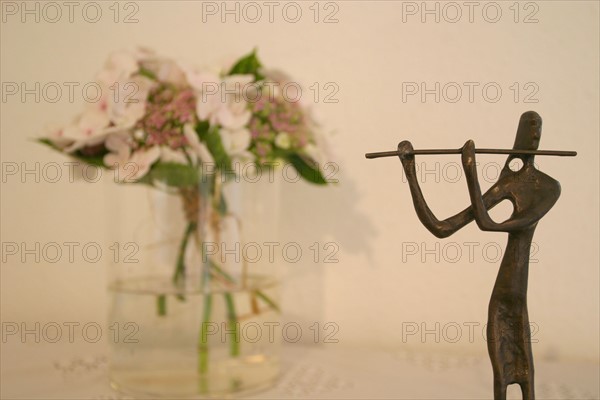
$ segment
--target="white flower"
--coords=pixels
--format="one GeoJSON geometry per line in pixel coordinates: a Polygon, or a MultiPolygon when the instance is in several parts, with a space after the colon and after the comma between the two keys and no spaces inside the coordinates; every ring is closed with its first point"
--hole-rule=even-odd
{"type": "Polygon", "coordinates": [[[264,69],[262,72],[265,77],[265,81],[266,80],[277,82],[281,84],[292,82],[292,80],[291,76],[286,73],[285,72],[278,69],[264,69]]]}
{"type": "Polygon", "coordinates": [[[195,88],[197,92],[197,102],[196,109],[199,120],[207,120],[213,125],[216,121],[216,114],[221,106],[221,103],[219,87],[221,80],[216,74],[201,71],[187,78],[194,89],[195,88]]]}
{"type": "Polygon", "coordinates": [[[137,180],[146,175],[153,163],[157,161],[162,154],[162,150],[155,146],[147,149],[141,149],[132,153],[130,134],[121,132],[108,135],[104,146],[111,152],[104,156],[103,162],[106,166],[117,170],[117,176],[119,181],[124,182],[132,182],[137,180]]]}
{"type": "Polygon", "coordinates": [[[195,88],[197,92],[197,114],[200,120],[208,120],[211,125],[220,125],[227,129],[236,130],[246,126],[250,120],[251,114],[248,108],[248,102],[244,97],[245,91],[252,89],[248,85],[252,83],[255,78],[251,75],[234,75],[221,78],[215,73],[207,70],[195,70],[187,69],[187,78],[191,86],[195,88]]]}
{"type": "Polygon", "coordinates": [[[275,142],[276,146],[282,149],[289,149],[291,145],[291,139],[288,133],[284,132],[280,132],[275,138],[275,142]]]}
{"type": "Polygon", "coordinates": [[[157,58],[152,51],[142,48],[140,48],[133,51],[118,51],[110,54],[102,70],[96,75],[96,81],[110,90],[115,90],[110,87],[116,82],[125,82],[140,70],[140,63],[144,62],[148,62],[157,58]]]}
{"type": "Polygon", "coordinates": [[[134,152],[128,160],[123,164],[118,164],[118,180],[122,182],[133,182],[138,180],[147,174],[152,164],[158,160],[161,154],[159,147],[155,146],[145,149],[141,149],[134,152]]]}
{"type": "Polygon", "coordinates": [[[110,54],[108,59],[104,66],[104,68],[97,76],[97,80],[110,86],[113,83],[129,77],[139,70],[138,60],[135,54],[127,51],[118,51],[110,54]]]}
{"type": "Polygon", "coordinates": [[[106,113],[112,125],[125,129],[134,126],[144,115],[146,101],[149,93],[155,82],[145,76],[135,75],[140,70],[140,62],[152,60],[152,54],[145,50],[139,49],[133,52],[120,51],[111,54],[103,69],[97,76],[96,82],[101,92],[99,101],[88,103],[88,108],[99,110],[106,113]]]}
{"type": "Polygon", "coordinates": [[[262,95],[273,97],[281,97],[283,94],[282,89],[287,85],[297,85],[297,83],[293,82],[291,77],[283,71],[276,69],[267,69],[262,72],[265,77],[265,82],[267,82],[263,90],[268,91],[262,95]]]}
{"type": "Polygon", "coordinates": [[[145,136],[145,132],[141,129],[138,129],[134,131],[133,136],[136,140],[143,140],[144,136],[145,136]]]}
{"type": "Polygon", "coordinates": [[[251,113],[247,106],[247,102],[244,100],[236,100],[230,99],[220,107],[216,114],[216,119],[219,124],[226,129],[235,130],[241,129],[247,125],[251,118],[251,113]]]}
{"type": "Polygon", "coordinates": [[[186,76],[190,85],[194,88],[196,92],[197,104],[196,109],[198,118],[201,120],[207,120],[213,125],[216,121],[216,113],[220,107],[220,95],[219,91],[221,80],[216,72],[200,69],[187,68],[186,71],[186,76]]]}
{"type": "Polygon", "coordinates": [[[205,91],[207,87],[206,85],[207,83],[214,84],[218,85],[221,80],[219,76],[219,72],[216,70],[205,68],[198,68],[191,65],[183,64],[182,69],[184,72],[187,80],[190,85],[199,92],[205,91]]]}
{"type": "Polygon", "coordinates": [[[184,152],[181,150],[175,150],[167,146],[160,146],[160,161],[165,162],[184,164],[187,164],[188,162],[184,152]]]}
{"type": "Polygon", "coordinates": [[[108,128],[110,121],[106,113],[99,110],[90,109],[83,113],[70,125],[61,130],[60,135],[62,139],[69,143],[65,149],[66,152],[70,153],[87,146],[93,146],[102,143],[110,131],[108,128]]]}
{"type": "Polygon", "coordinates": [[[177,86],[185,86],[188,82],[185,70],[178,62],[167,58],[154,56],[156,57],[149,57],[140,61],[140,64],[146,69],[153,73],[159,81],[173,84],[177,86]]]}
{"type": "Polygon", "coordinates": [[[64,135],[64,131],[65,127],[60,125],[55,124],[51,124],[45,128],[46,133],[45,137],[51,141],[53,145],[60,149],[64,149],[74,142],[72,138],[66,138],[64,135]]]}
{"type": "Polygon", "coordinates": [[[250,145],[251,141],[251,135],[249,129],[240,129],[236,130],[220,129],[219,131],[222,143],[225,150],[230,156],[234,157],[237,155],[243,155],[246,151],[250,145]]]}
{"type": "Polygon", "coordinates": [[[122,50],[113,52],[110,54],[102,69],[97,76],[99,82],[100,81],[109,84],[109,85],[124,78],[127,78],[140,71],[140,63],[148,63],[156,66],[161,60],[166,60],[158,56],[151,50],[141,47],[140,47],[132,51],[122,50]]]}
{"type": "Polygon", "coordinates": [[[86,105],[85,110],[73,123],[62,129],[55,131],[52,140],[67,152],[71,153],[87,146],[94,146],[100,144],[111,134],[125,131],[130,129],[144,116],[146,100],[154,82],[146,77],[132,75],[139,70],[138,60],[144,53],[117,52],[111,54],[103,70],[98,74],[96,83],[99,91],[98,96],[93,95],[86,105]]]}
{"type": "Polygon", "coordinates": [[[204,143],[201,143],[196,132],[191,124],[186,124],[184,127],[183,132],[186,139],[190,148],[194,151],[195,155],[199,158],[201,162],[211,164],[215,161],[214,160],[210,152],[204,143]]]}
{"type": "Polygon", "coordinates": [[[220,104],[216,117],[219,124],[226,129],[235,130],[239,129],[247,125],[250,120],[251,116],[247,101],[244,97],[245,91],[252,86],[249,86],[255,78],[251,75],[233,75],[224,78],[220,86],[219,98],[220,104]]]}
{"type": "Polygon", "coordinates": [[[103,161],[107,167],[112,168],[122,166],[128,162],[131,155],[130,139],[128,134],[124,133],[109,134],[105,142],[105,146],[110,152],[104,156],[103,161]]]}
{"type": "Polygon", "coordinates": [[[112,93],[106,100],[106,112],[111,122],[116,126],[126,129],[133,127],[144,115],[149,92],[155,83],[148,78],[140,76],[136,76],[127,81],[117,82],[118,88],[118,93],[112,93]]]}

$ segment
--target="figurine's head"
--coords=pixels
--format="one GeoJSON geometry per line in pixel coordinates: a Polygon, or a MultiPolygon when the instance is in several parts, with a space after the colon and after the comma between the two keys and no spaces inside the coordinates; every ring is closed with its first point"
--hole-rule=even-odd
{"type": "MultiPolygon", "coordinates": [[[[540,143],[542,122],[541,117],[535,111],[529,111],[522,114],[519,123],[513,149],[528,150],[537,150],[540,143]]],[[[505,166],[507,168],[516,157],[522,160],[524,164],[534,165],[534,155],[512,155],[507,158],[505,166]]]]}
{"type": "Polygon", "coordinates": [[[524,112],[520,119],[516,136],[513,148],[515,149],[530,150],[537,150],[538,148],[541,137],[542,119],[536,112],[532,111],[524,112]]]}

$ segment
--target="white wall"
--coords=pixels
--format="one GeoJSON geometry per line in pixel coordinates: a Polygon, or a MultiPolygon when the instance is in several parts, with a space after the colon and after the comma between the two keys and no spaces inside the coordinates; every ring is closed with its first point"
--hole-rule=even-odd
{"type": "MultiPolygon", "coordinates": [[[[470,137],[481,147],[511,147],[520,113],[533,108],[545,119],[541,148],[579,151],[578,158],[538,158],[539,168],[562,183],[562,198],[539,225],[534,241],[540,246],[529,274],[529,317],[540,328],[534,350],[538,356],[597,359],[599,338],[598,209],[599,56],[598,4],[594,2],[541,1],[521,10],[517,24],[510,2],[498,2],[503,17],[495,24],[482,17],[483,2],[475,10],[471,24],[465,5],[461,21],[435,23],[431,14],[423,24],[418,15],[403,15],[402,11],[421,2],[338,2],[337,23],[314,23],[311,2],[297,2],[303,13],[299,23],[285,22],[278,7],[271,24],[263,6],[263,21],[254,24],[211,16],[203,23],[201,2],[137,2],[137,24],[114,23],[110,3],[99,3],[104,15],[97,24],[85,22],[78,7],[70,24],[64,7],[62,20],[54,24],[2,13],[1,82],[37,82],[88,82],[112,50],[144,45],[170,56],[205,65],[228,57],[241,55],[256,46],[265,64],[285,69],[306,86],[334,82],[339,88],[338,103],[313,103],[327,129],[335,132],[332,141],[340,167],[338,187],[324,189],[288,184],[282,202],[287,214],[283,238],[305,243],[335,241],[341,246],[337,264],[315,265],[309,262],[288,266],[287,317],[338,323],[340,345],[402,346],[402,323],[458,323],[468,333],[465,323],[479,323],[474,344],[464,337],[455,344],[441,338],[439,345],[430,334],[423,346],[417,336],[411,336],[405,345],[485,353],[481,332],[486,319],[487,304],[499,265],[487,261],[481,250],[485,244],[505,246],[505,235],[481,232],[472,224],[445,241],[437,241],[418,222],[397,159],[366,161],[364,152],[393,149],[401,139],[410,139],[418,148],[459,147],[470,137]],[[428,95],[423,103],[417,95],[402,101],[405,82],[458,83],[464,90],[462,100],[454,103],[428,95]],[[442,255],[440,261],[410,256],[402,263],[402,252],[411,241],[428,248],[456,243],[464,254],[455,264],[442,255]],[[481,88],[492,81],[503,89],[499,102],[492,103],[481,96],[481,88]],[[479,83],[471,103],[464,82],[479,83]],[[471,263],[465,242],[479,242],[471,263]],[[536,10],[537,23],[522,23],[524,16],[536,10]],[[521,89],[516,102],[511,86],[516,81],[521,89]],[[537,103],[524,102],[533,87],[537,103]]],[[[15,175],[2,182],[2,242],[108,242],[107,233],[117,215],[117,188],[109,184],[35,182],[30,174],[24,183],[15,175]]],[[[102,320],[106,309],[103,263],[37,263],[12,256],[2,266],[1,300],[3,321],[102,320]]],[[[55,103],[11,96],[1,102],[1,152],[3,166],[66,161],[29,140],[42,134],[47,121],[65,122],[84,106],[80,94],[72,104],[65,96],[55,103]]],[[[465,182],[436,181],[430,174],[423,188],[433,210],[442,218],[469,204],[465,182]]],[[[437,162],[443,176],[460,158],[426,158],[431,168],[437,162]]],[[[503,162],[501,157],[479,157],[480,163],[503,162]]],[[[336,9],[321,7],[320,19],[336,9]]],[[[445,18],[453,18],[455,10],[445,9],[445,18]]],[[[495,17],[488,5],[486,19],[495,17]]],[[[120,20],[133,9],[121,10],[120,20]]],[[[136,213],[135,206],[119,212],[136,213]]],[[[493,246],[485,256],[494,258],[493,246]]]]}

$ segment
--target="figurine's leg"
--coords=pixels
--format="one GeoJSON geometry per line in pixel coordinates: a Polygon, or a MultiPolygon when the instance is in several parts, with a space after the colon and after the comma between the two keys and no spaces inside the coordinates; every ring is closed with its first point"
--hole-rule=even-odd
{"type": "Polygon", "coordinates": [[[524,352],[524,363],[526,366],[526,374],[524,379],[520,382],[519,382],[524,400],[535,400],[534,389],[534,367],[530,326],[527,307],[526,304],[523,308],[523,326],[520,328],[523,335],[522,339],[524,352]]]}
{"type": "Polygon", "coordinates": [[[487,345],[493,372],[494,386],[494,400],[505,400],[506,398],[507,385],[505,381],[505,377],[503,373],[504,358],[503,357],[500,348],[501,339],[500,338],[501,331],[497,320],[498,312],[497,314],[498,305],[494,295],[492,295],[489,310],[489,317],[487,327],[487,345]]]}
{"type": "Polygon", "coordinates": [[[503,382],[499,380],[494,379],[494,400],[506,400],[507,385],[503,382]]]}
{"type": "Polygon", "coordinates": [[[526,348],[527,366],[528,370],[527,377],[522,380],[519,384],[520,385],[523,397],[523,400],[535,400],[534,387],[534,375],[533,360],[531,351],[531,347],[530,343],[526,343],[526,348]]]}
{"type": "Polygon", "coordinates": [[[535,399],[534,388],[533,379],[530,379],[530,380],[523,382],[519,384],[521,388],[523,400],[533,400],[535,399]]]}

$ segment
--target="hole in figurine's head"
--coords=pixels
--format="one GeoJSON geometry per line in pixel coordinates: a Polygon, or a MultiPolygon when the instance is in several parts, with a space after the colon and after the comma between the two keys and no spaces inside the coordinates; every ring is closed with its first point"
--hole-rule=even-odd
{"type": "Polygon", "coordinates": [[[532,111],[524,112],[520,119],[515,141],[514,146],[515,149],[537,150],[541,139],[542,119],[536,112],[532,111]]]}
{"type": "Polygon", "coordinates": [[[516,157],[512,159],[508,162],[508,164],[509,168],[514,172],[518,172],[519,171],[523,168],[524,164],[523,160],[517,157],[516,157]]]}

